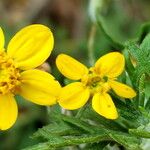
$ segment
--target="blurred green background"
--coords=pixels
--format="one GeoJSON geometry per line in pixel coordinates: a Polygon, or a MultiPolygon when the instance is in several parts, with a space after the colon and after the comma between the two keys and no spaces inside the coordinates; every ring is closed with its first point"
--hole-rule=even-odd
{"type": "MultiPolygon", "coordinates": [[[[142,23],[149,21],[150,17],[150,0],[0,0],[0,24],[3,29],[5,33],[6,39],[6,43],[5,47],[7,48],[7,44],[11,38],[18,30],[27,25],[35,23],[45,24],[51,29],[54,35],[55,39],[55,46],[53,51],[50,57],[47,61],[50,66],[50,68],[42,64],[42,69],[50,71],[60,82],[63,86],[65,81],[63,76],[59,73],[55,65],[55,60],[56,56],[60,53],[65,53],[70,55],[74,57],[79,60],[83,63],[89,66],[89,59],[88,50],[89,36],[91,32],[93,26],[95,26],[95,30],[93,48],[95,60],[108,51],[114,50],[111,44],[107,39],[99,27],[94,25],[94,8],[98,6],[103,17],[103,21],[105,22],[105,26],[107,30],[111,35],[115,39],[121,42],[124,42],[128,39],[136,37],[137,34],[142,23]]],[[[39,141],[32,140],[30,137],[36,130],[44,125],[48,124],[50,121],[49,117],[47,113],[47,108],[35,105],[24,100],[18,96],[16,97],[19,107],[19,114],[18,119],[14,126],[10,130],[6,131],[0,131],[0,150],[19,150],[23,148],[34,144],[39,141]]]]}

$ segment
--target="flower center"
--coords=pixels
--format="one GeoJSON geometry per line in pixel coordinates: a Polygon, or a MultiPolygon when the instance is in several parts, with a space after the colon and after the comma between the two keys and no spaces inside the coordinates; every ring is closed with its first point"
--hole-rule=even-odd
{"type": "Polygon", "coordinates": [[[14,61],[4,52],[0,52],[0,94],[14,93],[20,82],[19,81],[20,73],[19,75],[19,71],[16,67],[15,69],[14,61]]]}
{"type": "Polygon", "coordinates": [[[89,74],[84,76],[81,80],[81,81],[85,86],[89,88],[92,94],[99,92],[106,92],[111,89],[110,88],[108,81],[108,77],[103,77],[103,78],[97,74],[93,71],[89,71],[89,74]]]}

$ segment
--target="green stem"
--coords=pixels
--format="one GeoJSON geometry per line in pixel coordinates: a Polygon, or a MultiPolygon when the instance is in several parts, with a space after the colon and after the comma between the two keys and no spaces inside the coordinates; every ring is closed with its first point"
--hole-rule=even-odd
{"type": "Polygon", "coordinates": [[[93,66],[95,61],[94,56],[94,48],[93,50],[94,39],[96,32],[96,26],[97,25],[93,24],[90,31],[88,42],[88,52],[89,62],[91,66],[93,66]]]}
{"type": "Polygon", "coordinates": [[[140,79],[139,82],[139,106],[140,106],[144,107],[145,93],[144,89],[145,91],[145,74],[143,74],[140,79]]]}
{"type": "Polygon", "coordinates": [[[50,116],[51,110],[50,106],[47,106],[46,108],[48,116],[49,114],[50,116]]]}

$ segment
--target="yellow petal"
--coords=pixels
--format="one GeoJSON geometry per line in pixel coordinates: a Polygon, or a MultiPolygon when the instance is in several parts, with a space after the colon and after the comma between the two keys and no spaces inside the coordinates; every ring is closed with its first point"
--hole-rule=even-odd
{"type": "Polygon", "coordinates": [[[126,98],[132,98],[136,96],[136,92],[130,87],[124,84],[120,83],[116,81],[111,81],[110,84],[112,88],[118,96],[126,98]]]}
{"type": "Polygon", "coordinates": [[[5,41],[4,34],[2,28],[0,28],[0,51],[4,50],[4,45],[5,41]]]}
{"type": "Polygon", "coordinates": [[[122,73],[124,69],[125,61],[124,56],[120,53],[116,52],[113,52],[109,53],[103,56],[96,62],[95,66],[95,70],[100,74],[102,75],[100,76],[107,76],[113,78],[118,76],[122,73]]]}
{"type": "Polygon", "coordinates": [[[22,72],[21,75],[20,79],[22,83],[21,82],[19,93],[22,96],[26,99],[34,103],[41,105],[52,105],[56,103],[56,99],[59,93],[61,88],[59,83],[57,82],[59,81],[54,80],[53,76],[43,71],[38,70],[34,69],[35,70],[30,70],[22,72]]]}
{"type": "Polygon", "coordinates": [[[61,54],[57,57],[56,62],[57,67],[62,74],[68,78],[73,80],[77,80],[81,79],[84,75],[88,73],[88,71],[87,67],[82,64],[73,58],[69,56],[64,54],[61,54]]]}
{"type": "Polygon", "coordinates": [[[83,106],[88,100],[90,95],[89,90],[84,87],[83,87],[82,83],[78,82],[74,82],[76,83],[72,83],[62,88],[61,94],[60,94],[58,102],[59,102],[60,106],[61,106],[66,109],[72,110],[77,109],[83,106]]]}
{"type": "Polygon", "coordinates": [[[36,25],[31,25],[26,27],[21,30],[13,37],[9,43],[8,48],[8,54],[15,60],[16,64],[16,66],[23,70],[31,69],[36,67],[42,64],[49,56],[53,48],[54,42],[53,35],[49,28],[46,27],[46,26],[38,24],[34,24],[36,25]]]}
{"type": "Polygon", "coordinates": [[[100,93],[96,93],[93,97],[92,102],[92,106],[95,111],[104,117],[108,119],[116,119],[118,118],[118,114],[115,106],[109,94],[105,93],[101,94],[100,93]]]}
{"type": "Polygon", "coordinates": [[[18,110],[16,102],[13,96],[14,95],[0,95],[0,130],[6,130],[10,128],[15,122],[17,118],[18,112],[18,110]]]}

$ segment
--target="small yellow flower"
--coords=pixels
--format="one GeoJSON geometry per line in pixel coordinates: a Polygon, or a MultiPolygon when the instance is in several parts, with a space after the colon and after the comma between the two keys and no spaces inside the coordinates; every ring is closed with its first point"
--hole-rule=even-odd
{"type": "Polygon", "coordinates": [[[124,84],[120,83],[116,81],[117,77],[123,72],[125,63],[125,60],[123,55],[117,52],[112,52],[103,56],[96,62],[94,66],[89,69],[85,66],[76,60],[69,56],[64,54],[60,54],[57,58],[56,60],[56,64],[59,70],[62,74],[68,78],[73,80],[77,80],[77,81],[66,86],[62,88],[62,90],[59,97],[59,104],[66,109],[72,110],[77,109],[83,106],[88,100],[91,95],[92,97],[92,106],[95,111],[101,115],[109,119],[115,119],[119,116],[118,115],[116,108],[112,100],[110,95],[108,93],[111,89],[118,95],[121,97],[128,98],[132,98],[136,96],[136,94],[134,90],[130,87],[124,84]]]}
{"type": "Polygon", "coordinates": [[[4,35],[2,30],[0,27],[0,129],[5,130],[11,127],[15,122],[17,118],[18,112],[17,104],[14,97],[17,93],[22,96],[26,99],[34,103],[42,105],[51,105],[56,103],[56,98],[59,92],[60,88],[60,84],[55,80],[53,76],[43,71],[38,70],[34,68],[42,64],[49,56],[53,48],[54,41],[53,36],[51,32],[48,27],[41,25],[37,24],[35,25],[31,25],[24,28],[20,31],[13,37],[9,43],[6,52],[4,46],[4,35]]]}

